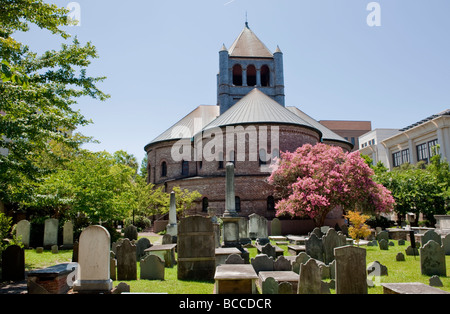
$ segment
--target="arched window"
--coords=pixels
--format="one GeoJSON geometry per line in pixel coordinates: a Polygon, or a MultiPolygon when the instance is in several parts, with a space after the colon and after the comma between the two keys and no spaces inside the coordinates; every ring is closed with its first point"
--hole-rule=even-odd
{"type": "Polygon", "coordinates": [[[250,86],[256,86],[257,81],[256,76],[257,74],[256,69],[254,65],[249,65],[247,68],[247,85],[250,86]]]}
{"type": "Polygon", "coordinates": [[[238,64],[237,64],[233,66],[233,85],[238,86],[242,86],[243,84],[242,72],[242,67],[238,64]]]}
{"type": "Polygon", "coordinates": [[[263,65],[261,68],[261,86],[265,87],[269,87],[270,85],[270,70],[268,66],[267,65],[263,65]]]}
{"type": "Polygon", "coordinates": [[[183,160],[182,163],[182,175],[184,176],[188,176],[189,174],[189,162],[183,160]]]}
{"type": "Polygon", "coordinates": [[[236,212],[240,212],[241,210],[241,201],[240,197],[236,196],[235,197],[235,208],[236,212]]]}
{"type": "Polygon", "coordinates": [[[204,213],[208,212],[209,202],[208,198],[206,196],[204,199],[203,197],[202,204],[202,212],[206,212],[204,213]]]}
{"type": "Polygon", "coordinates": [[[166,177],[167,175],[167,164],[164,160],[164,162],[162,162],[161,167],[161,177],[166,177]]]}
{"type": "Polygon", "coordinates": [[[267,210],[270,211],[274,211],[275,209],[275,200],[273,196],[269,196],[267,199],[267,210]]]}
{"type": "Polygon", "coordinates": [[[260,149],[259,154],[259,163],[260,167],[262,165],[266,165],[267,163],[267,155],[265,150],[264,149],[260,149]]]}

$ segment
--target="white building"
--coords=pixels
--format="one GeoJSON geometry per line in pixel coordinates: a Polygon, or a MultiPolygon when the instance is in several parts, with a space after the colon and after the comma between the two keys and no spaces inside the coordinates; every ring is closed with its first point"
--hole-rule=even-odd
{"type": "Polygon", "coordinates": [[[376,129],[366,133],[359,137],[359,149],[360,153],[368,156],[373,159],[373,164],[376,165],[380,160],[384,165],[388,165],[388,155],[385,146],[381,144],[382,141],[401,132],[397,129],[376,129]]]}
{"type": "MultiPolygon", "coordinates": [[[[450,160],[450,109],[429,117],[400,130],[398,134],[389,137],[379,142],[384,148],[384,152],[378,151],[378,158],[373,160],[386,160],[382,163],[391,170],[405,163],[415,164],[420,161],[424,161],[425,163],[429,163],[431,157],[438,153],[449,162],[450,160]],[[439,145],[439,151],[435,148],[439,145]]],[[[360,150],[363,154],[366,154],[367,148],[362,146],[360,150]]],[[[365,144],[365,139],[360,139],[361,143],[365,144]]]]}

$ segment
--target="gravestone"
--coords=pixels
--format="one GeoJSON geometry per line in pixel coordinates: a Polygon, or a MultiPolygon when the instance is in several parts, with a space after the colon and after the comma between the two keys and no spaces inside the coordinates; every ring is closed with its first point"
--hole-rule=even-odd
{"type": "Polygon", "coordinates": [[[389,243],[388,241],[384,239],[380,239],[378,242],[380,250],[389,250],[389,243]]]}
{"type": "Polygon", "coordinates": [[[2,264],[1,262],[2,270],[2,281],[21,281],[25,279],[25,258],[24,249],[17,245],[11,245],[6,248],[2,253],[2,264]]]}
{"type": "Polygon", "coordinates": [[[281,222],[278,218],[274,218],[271,222],[271,235],[274,236],[280,236],[282,234],[281,231],[281,222]]]}
{"type": "Polygon", "coordinates": [[[272,277],[267,277],[262,283],[262,294],[278,294],[279,289],[279,285],[277,281],[272,277]]]}
{"type": "Polygon", "coordinates": [[[124,238],[126,238],[130,240],[130,241],[135,240],[137,240],[138,236],[138,232],[136,227],[133,225],[128,225],[124,230],[124,238]]]}
{"type": "Polygon", "coordinates": [[[274,262],[272,257],[269,257],[265,254],[260,254],[253,258],[251,260],[251,264],[253,267],[256,273],[258,273],[261,271],[273,271],[274,269],[274,262]]]}
{"type": "Polygon", "coordinates": [[[140,279],[155,280],[164,280],[165,276],[165,263],[158,255],[149,254],[144,258],[140,260],[140,279]]]}
{"type": "Polygon", "coordinates": [[[300,269],[298,287],[298,294],[321,294],[321,275],[319,265],[315,259],[311,258],[305,264],[301,264],[300,269]]]}
{"type": "Polygon", "coordinates": [[[373,261],[375,262],[370,263],[367,268],[367,272],[369,276],[388,276],[388,270],[386,266],[382,264],[378,261],[373,261]]]}
{"type": "Polygon", "coordinates": [[[420,250],[421,271],[422,275],[432,276],[434,275],[446,277],[446,266],[445,253],[443,248],[434,240],[429,240],[420,250]]]}
{"type": "Polygon", "coordinates": [[[239,221],[239,243],[243,244],[241,245],[251,244],[252,240],[250,238],[248,234],[248,222],[247,218],[243,217],[241,217],[241,219],[239,221]]]}
{"type": "Polygon", "coordinates": [[[226,194],[225,197],[225,211],[222,218],[223,226],[223,235],[224,247],[240,247],[239,238],[240,238],[239,227],[239,223],[240,219],[236,211],[235,188],[234,164],[230,161],[226,166],[226,185],[225,190],[226,194]]]}
{"type": "Polygon", "coordinates": [[[178,254],[178,280],[210,280],[214,279],[215,269],[215,245],[214,228],[210,218],[199,216],[192,216],[181,219],[178,228],[177,246],[178,254]]]}
{"type": "Polygon", "coordinates": [[[323,263],[327,264],[331,263],[334,259],[334,248],[346,245],[345,241],[346,241],[345,237],[344,235],[343,240],[333,228],[329,228],[326,234],[322,237],[322,241],[324,254],[324,258],[323,263]]]}
{"type": "Polygon", "coordinates": [[[24,246],[24,248],[29,248],[30,242],[30,228],[31,226],[29,221],[27,220],[22,220],[17,223],[16,230],[16,237],[21,241],[24,246]]]}
{"type": "Polygon", "coordinates": [[[292,266],[290,261],[283,256],[281,256],[277,258],[274,263],[274,271],[292,271],[292,266]]]}
{"type": "Polygon", "coordinates": [[[73,227],[73,223],[70,221],[66,221],[63,226],[63,249],[72,249],[73,247],[73,233],[74,235],[73,227]]]}
{"type": "Polygon", "coordinates": [[[321,239],[323,235],[321,229],[319,227],[315,227],[311,233],[309,235],[310,237],[313,233],[314,234],[320,239],[321,239]]]}
{"type": "Polygon", "coordinates": [[[245,260],[240,256],[242,255],[236,254],[232,254],[228,256],[225,261],[225,264],[245,264],[245,260]]]}
{"type": "Polygon", "coordinates": [[[396,256],[396,261],[405,261],[405,255],[401,252],[399,252],[396,256]]]}
{"type": "Polygon", "coordinates": [[[58,246],[57,245],[53,245],[52,247],[51,245],[51,250],[52,254],[58,254],[59,252],[58,246]]]}
{"type": "Polygon", "coordinates": [[[176,199],[175,192],[171,192],[170,197],[169,219],[169,222],[166,228],[166,233],[171,235],[172,237],[177,236],[178,232],[177,222],[177,218],[176,199]]]}
{"type": "Polygon", "coordinates": [[[122,281],[137,280],[136,249],[136,245],[132,244],[128,238],[125,238],[121,244],[117,245],[116,249],[117,269],[117,280],[122,281]]]}
{"type": "Polygon", "coordinates": [[[450,234],[448,234],[443,238],[442,243],[442,245],[444,249],[445,255],[450,255],[450,234]]]}
{"type": "Polygon", "coordinates": [[[377,234],[376,239],[378,241],[379,241],[383,239],[387,241],[388,243],[389,239],[389,233],[386,231],[381,231],[377,234]]]}
{"type": "Polygon", "coordinates": [[[44,225],[44,237],[43,244],[44,248],[48,249],[52,248],[50,247],[58,244],[58,220],[56,219],[46,219],[44,225]]]}
{"type": "Polygon", "coordinates": [[[136,243],[136,259],[139,260],[145,255],[145,250],[152,246],[150,240],[147,238],[140,238],[136,243]]]}
{"type": "Polygon", "coordinates": [[[299,274],[300,270],[300,266],[308,261],[311,257],[307,254],[304,252],[302,252],[296,256],[295,260],[292,265],[292,271],[293,271],[298,274],[299,274]]]}
{"type": "Polygon", "coordinates": [[[436,242],[440,245],[442,245],[442,243],[441,236],[438,234],[433,230],[429,230],[425,232],[426,233],[422,236],[421,241],[423,247],[428,241],[432,240],[436,242]]]}
{"type": "Polygon", "coordinates": [[[335,257],[335,264],[336,294],[367,294],[368,292],[366,269],[366,250],[363,248],[351,246],[345,246],[334,249],[335,257]]]}
{"type": "Polygon", "coordinates": [[[293,294],[293,285],[289,282],[280,282],[278,286],[278,294],[293,294]]]}
{"type": "Polygon", "coordinates": [[[162,243],[163,245],[168,244],[172,244],[173,242],[173,237],[169,234],[166,233],[162,238],[162,243]]]}
{"type": "Polygon", "coordinates": [[[268,243],[261,248],[261,253],[273,258],[274,259],[276,259],[277,255],[276,252],[276,248],[269,243],[268,243]]]}
{"type": "Polygon", "coordinates": [[[324,261],[324,249],[322,239],[319,238],[316,233],[311,233],[309,239],[305,241],[305,244],[306,252],[310,257],[320,261],[324,261]]]}
{"type": "Polygon", "coordinates": [[[77,279],[74,284],[73,288],[75,292],[84,293],[95,293],[110,292],[112,288],[112,281],[110,278],[110,234],[103,226],[90,226],[81,233],[79,240],[78,263],[77,279]]]}
{"type": "Polygon", "coordinates": [[[115,257],[115,253],[112,251],[110,251],[110,279],[114,281],[118,280],[117,279],[117,275],[116,271],[117,267],[117,261],[115,257]]]}
{"type": "Polygon", "coordinates": [[[443,287],[443,283],[442,282],[438,276],[435,275],[429,278],[429,285],[433,287],[443,287]]]}
{"type": "Polygon", "coordinates": [[[267,219],[255,213],[254,213],[250,215],[249,214],[249,219],[248,223],[249,229],[249,237],[252,239],[258,239],[260,244],[260,245],[264,245],[268,243],[269,241],[268,236],[267,223],[267,219]]]}

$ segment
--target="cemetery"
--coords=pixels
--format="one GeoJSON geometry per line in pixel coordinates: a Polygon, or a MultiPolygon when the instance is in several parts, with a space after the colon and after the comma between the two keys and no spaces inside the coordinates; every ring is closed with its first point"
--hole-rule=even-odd
{"type": "Polygon", "coordinates": [[[363,239],[352,239],[346,225],[317,227],[307,234],[284,235],[279,219],[269,220],[254,213],[247,218],[238,216],[234,207],[233,164],[227,164],[227,209],[223,217],[207,216],[193,215],[176,220],[173,196],[171,202],[171,220],[164,235],[152,234],[139,234],[136,227],[131,225],[119,230],[121,237],[113,243],[107,229],[99,225],[91,225],[83,230],[78,239],[73,238],[73,225],[69,222],[63,223],[63,243],[58,242],[58,226],[60,222],[56,219],[46,219],[43,235],[44,247],[30,247],[30,223],[24,220],[20,222],[15,230],[17,238],[22,240],[19,245],[10,245],[2,253],[0,293],[43,294],[110,294],[133,293],[196,294],[365,294],[450,294],[450,234],[446,232],[447,225],[441,222],[438,228],[415,229],[399,228],[395,230],[378,228],[369,231],[363,239]]]}

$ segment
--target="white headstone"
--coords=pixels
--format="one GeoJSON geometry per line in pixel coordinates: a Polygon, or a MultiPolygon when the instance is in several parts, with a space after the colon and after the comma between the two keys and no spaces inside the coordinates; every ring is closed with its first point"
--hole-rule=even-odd
{"type": "Polygon", "coordinates": [[[78,261],[79,265],[77,275],[77,279],[74,284],[74,291],[83,292],[91,292],[95,293],[112,291],[112,281],[110,278],[110,234],[103,226],[90,226],[81,233],[79,243],[79,252],[78,261]]]}
{"type": "Polygon", "coordinates": [[[58,239],[58,220],[56,219],[47,219],[45,220],[44,233],[44,238],[43,243],[44,247],[49,248],[54,245],[57,245],[58,239]]]}

